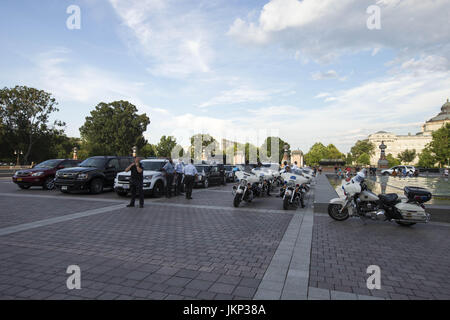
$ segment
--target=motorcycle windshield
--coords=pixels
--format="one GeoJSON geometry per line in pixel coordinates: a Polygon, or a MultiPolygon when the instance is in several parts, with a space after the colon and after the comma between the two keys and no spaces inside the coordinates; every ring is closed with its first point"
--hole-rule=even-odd
{"type": "Polygon", "coordinates": [[[360,183],[364,181],[364,178],[362,176],[358,175],[353,178],[353,179],[355,183],[360,183]]]}

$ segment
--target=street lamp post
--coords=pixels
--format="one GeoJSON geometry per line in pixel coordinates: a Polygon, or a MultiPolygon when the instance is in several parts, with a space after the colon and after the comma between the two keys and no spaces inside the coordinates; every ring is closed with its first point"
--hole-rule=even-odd
{"type": "Polygon", "coordinates": [[[14,155],[18,156],[17,157],[16,166],[19,166],[20,164],[20,158],[19,160],[20,155],[23,155],[23,151],[19,150],[15,150],[14,153],[14,155]]]}
{"type": "Polygon", "coordinates": [[[77,147],[74,147],[73,150],[73,160],[78,160],[77,153],[77,147]]]}
{"type": "Polygon", "coordinates": [[[135,146],[134,145],[132,149],[133,155],[133,157],[136,157],[137,151],[137,147],[135,146]]]}

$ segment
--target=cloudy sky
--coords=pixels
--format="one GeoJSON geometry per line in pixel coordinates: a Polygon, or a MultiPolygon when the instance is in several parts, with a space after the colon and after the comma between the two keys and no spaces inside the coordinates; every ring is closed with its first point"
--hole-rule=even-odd
{"type": "Polygon", "coordinates": [[[441,106],[450,95],[450,0],[211,0],[30,0],[2,1],[0,13],[0,86],[28,85],[51,92],[58,99],[60,110],[56,117],[66,122],[68,136],[79,136],[78,130],[91,110],[101,101],[128,100],[150,116],[151,122],[145,135],[151,143],[156,143],[162,135],[174,135],[184,145],[191,134],[200,132],[241,141],[249,140],[260,144],[267,134],[277,134],[295,147],[307,151],[314,142],[333,143],[346,153],[356,140],[380,130],[403,134],[419,132],[421,123],[439,112],[441,106]],[[67,29],[66,22],[70,15],[66,11],[71,4],[81,8],[81,30],[67,29]],[[366,9],[372,5],[378,5],[381,16],[381,29],[369,29],[366,24],[371,15],[366,9]]]}

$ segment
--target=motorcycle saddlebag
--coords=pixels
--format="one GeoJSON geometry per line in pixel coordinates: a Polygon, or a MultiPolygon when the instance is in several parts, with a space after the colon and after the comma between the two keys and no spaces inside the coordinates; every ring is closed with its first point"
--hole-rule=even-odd
{"type": "Polygon", "coordinates": [[[404,193],[406,197],[407,197],[409,201],[414,201],[420,203],[424,203],[428,201],[432,198],[432,194],[427,189],[419,187],[410,186],[406,186],[404,189],[404,193]]]}

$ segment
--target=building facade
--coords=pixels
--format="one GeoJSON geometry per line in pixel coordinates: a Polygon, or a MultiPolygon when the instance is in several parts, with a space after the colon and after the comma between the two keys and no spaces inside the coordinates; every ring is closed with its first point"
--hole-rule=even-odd
{"type": "Polygon", "coordinates": [[[422,131],[414,135],[409,134],[407,135],[398,135],[384,131],[380,131],[369,136],[368,139],[376,146],[375,153],[371,158],[371,165],[376,166],[380,157],[381,150],[378,147],[383,140],[387,147],[385,151],[386,155],[391,154],[396,158],[402,151],[416,149],[416,158],[410,163],[414,164],[418,162],[418,156],[432,139],[432,132],[433,132],[443,127],[446,123],[450,123],[450,103],[448,98],[447,102],[443,105],[439,114],[424,123],[421,127],[422,131]]]}

